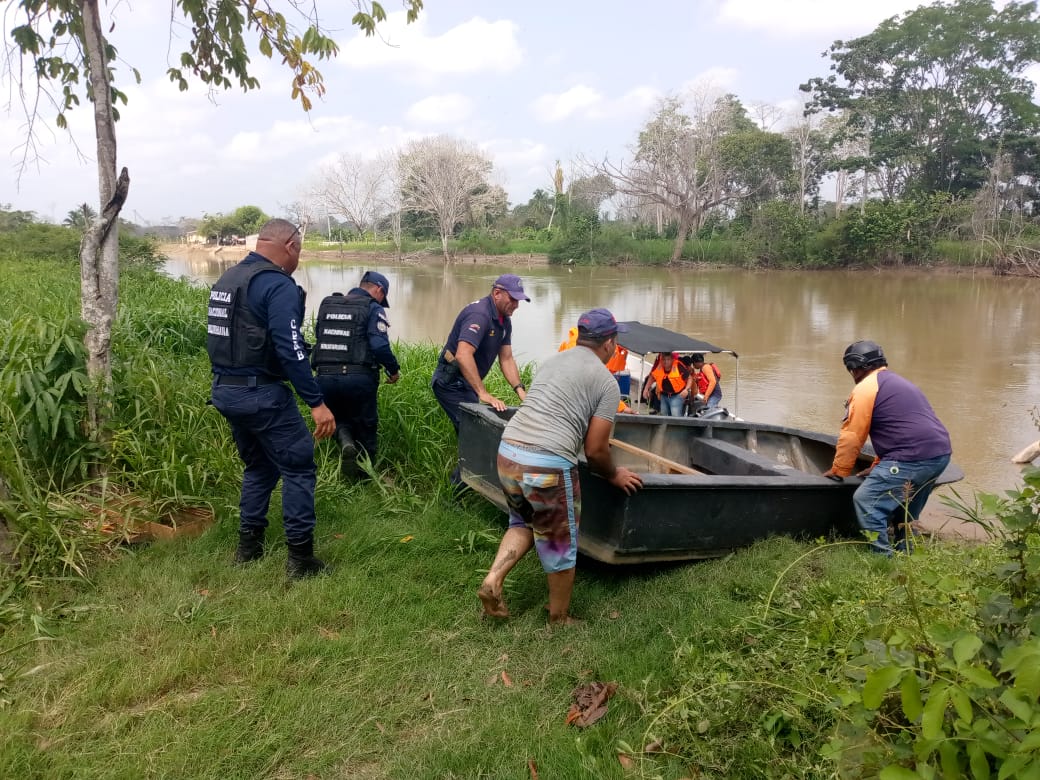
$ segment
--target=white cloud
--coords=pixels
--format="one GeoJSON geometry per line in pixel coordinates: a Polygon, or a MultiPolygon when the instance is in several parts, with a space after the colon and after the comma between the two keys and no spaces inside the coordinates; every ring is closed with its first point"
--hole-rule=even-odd
{"type": "Polygon", "coordinates": [[[874,0],[868,3],[861,0],[722,0],[717,15],[718,22],[764,31],[781,36],[818,35],[822,33],[837,35],[849,33],[866,34],[887,18],[916,8],[921,3],[914,0],[874,0]]]}
{"type": "Polygon", "coordinates": [[[603,102],[603,95],[593,88],[579,84],[562,93],[554,94],[545,94],[539,97],[534,101],[533,108],[536,116],[541,120],[547,122],[555,122],[564,120],[574,114],[587,111],[603,102]]]}
{"type": "Polygon", "coordinates": [[[517,25],[510,20],[488,21],[480,17],[475,17],[454,27],[439,35],[430,35],[427,14],[423,14],[411,25],[405,24],[405,13],[388,14],[387,22],[379,27],[380,35],[368,38],[359,33],[342,45],[337,61],[353,68],[403,68],[422,75],[475,73],[488,71],[507,72],[516,69],[523,61],[523,52],[517,40],[517,25]]]}
{"type": "Polygon", "coordinates": [[[637,86],[618,98],[611,99],[606,97],[596,89],[583,84],[579,84],[562,93],[548,93],[537,98],[532,105],[535,116],[543,122],[557,122],[573,117],[588,119],[607,119],[642,113],[658,99],[661,93],[649,86],[637,86]]]}
{"type": "Polygon", "coordinates": [[[457,93],[451,93],[440,95],[432,95],[413,104],[406,112],[406,116],[410,121],[421,124],[442,124],[463,121],[471,116],[473,108],[473,102],[467,97],[457,93]]]}

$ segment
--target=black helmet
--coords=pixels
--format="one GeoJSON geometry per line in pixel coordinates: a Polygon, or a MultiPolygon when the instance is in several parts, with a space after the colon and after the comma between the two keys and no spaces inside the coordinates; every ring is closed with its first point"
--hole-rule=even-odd
{"type": "Polygon", "coordinates": [[[843,362],[847,370],[860,369],[881,366],[888,366],[882,348],[877,343],[869,340],[862,340],[853,343],[846,348],[843,357],[843,362]]]}

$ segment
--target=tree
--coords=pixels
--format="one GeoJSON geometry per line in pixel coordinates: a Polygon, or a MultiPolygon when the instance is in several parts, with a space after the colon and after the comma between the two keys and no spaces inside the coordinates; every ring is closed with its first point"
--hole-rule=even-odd
{"type": "Polygon", "coordinates": [[[801,88],[809,94],[809,111],[846,111],[852,136],[865,140],[865,169],[885,197],[896,197],[919,191],[971,192],[984,185],[997,148],[1034,144],[1040,121],[1040,107],[1033,102],[1034,85],[1025,72],[1040,59],[1040,23],[1035,2],[1010,2],[998,12],[990,0],[959,0],[949,6],[939,1],[882,22],[871,34],[849,41],[836,41],[825,54],[832,60],[832,76],[811,79],[801,88]]]}
{"type": "Polygon", "coordinates": [[[608,160],[592,168],[612,177],[620,194],[633,197],[644,205],[657,205],[679,224],[670,262],[678,262],[691,229],[698,229],[711,210],[740,199],[750,197],[776,182],[790,166],[789,149],[783,155],[785,140],[774,134],[760,130],[751,122],[737,99],[732,94],[717,98],[703,92],[692,95],[688,105],[675,96],[664,98],[639,134],[633,162],[628,166],[611,164],[608,160]]]}
{"type": "MultiPolygon", "coordinates": [[[[11,35],[17,50],[31,61],[31,67],[15,74],[29,126],[24,163],[34,147],[34,128],[41,96],[60,89],[60,94],[51,96],[58,108],[57,125],[67,128],[66,113],[79,104],[81,94],[93,103],[99,186],[99,212],[85,230],[80,252],[82,317],[86,323],[87,368],[93,387],[88,399],[88,427],[92,435],[100,433],[112,391],[111,332],[118,301],[118,216],[129,192],[129,174],[125,167],[117,177],[116,102],[126,102],[126,95],[113,84],[117,52],[104,35],[99,0],[16,0],[12,14],[23,23],[12,26],[11,35]],[[21,82],[26,75],[33,81],[27,86],[21,82]]],[[[311,60],[332,58],[339,50],[334,40],[323,32],[314,8],[307,16],[304,3],[292,3],[303,19],[303,30],[296,29],[268,0],[176,0],[170,17],[183,16],[192,36],[176,67],[169,67],[167,76],[183,90],[188,89],[188,74],[192,74],[213,89],[228,89],[236,83],[245,90],[259,88],[259,81],[251,73],[249,33],[256,40],[256,51],[269,59],[278,56],[291,73],[291,96],[305,111],[311,107],[311,94],[324,94],[323,78],[311,60]]],[[[387,16],[381,4],[359,0],[352,23],[370,36],[387,16]]],[[[403,0],[410,23],[422,9],[422,0],[403,0]]]]}
{"type": "Polygon", "coordinates": [[[69,211],[62,223],[65,226],[73,228],[80,231],[84,231],[88,226],[97,216],[97,212],[87,203],[83,203],[76,208],[69,211]]]}
{"type": "Polygon", "coordinates": [[[370,229],[374,229],[383,212],[387,199],[385,191],[389,181],[386,160],[380,158],[370,159],[351,154],[342,154],[333,164],[322,171],[320,188],[323,201],[329,213],[341,216],[361,237],[370,229]]]}
{"type": "Polygon", "coordinates": [[[448,245],[456,227],[465,219],[469,212],[471,197],[489,187],[488,180],[493,167],[492,161],[471,142],[444,135],[411,142],[398,157],[402,196],[405,207],[417,212],[430,214],[436,219],[445,261],[449,262],[451,257],[448,245]]]}

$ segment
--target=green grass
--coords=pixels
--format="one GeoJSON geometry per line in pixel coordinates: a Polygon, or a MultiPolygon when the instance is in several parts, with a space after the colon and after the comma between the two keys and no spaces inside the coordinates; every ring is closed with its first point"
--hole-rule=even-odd
{"type": "MultiPolygon", "coordinates": [[[[837,698],[849,662],[866,638],[907,623],[910,612],[893,574],[966,572],[985,564],[992,550],[938,546],[894,566],[846,544],[827,548],[778,538],[714,562],[633,569],[581,565],[572,610],[585,624],[552,630],[546,626],[546,580],[533,554],[507,580],[506,597],[515,616],[504,622],[482,623],[475,591],[496,551],[504,515],[474,495],[457,504],[449,499],[445,481],[453,463],[454,435],[428,389],[437,350],[398,344],[403,379],[380,390],[381,458],[371,482],[340,483],[332,445],[319,444],[317,552],[333,566],[326,577],[288,586],[277,496],[272,503],[269,557],[253,566],[232,567],[241,469],[225,422],[206,402],[209,374],[201,340],[206,291],[144,272],[124,275],[115,347],[117,388],[109,481],[153,504],[208,502],[219,522],[202,537],[130,549],[99,544],[74,501],[89,484],[58,493],[43,471],[25,461],[18,426],[0,429],[0,473],[7,488],[0,510],[29,557],[16,577],[0,571],[0,777],[528,778],[531,759],[543,778],[628,777],[617,753],[630,754],[637,774],[648,777],[832,777],[836,763],[820,753],[843,719],[837,698]],[[573,687],[593,680],[620,684],[605,719],[584,731],[565,724],[573,687]],[[643,753],[656,740],[664,752],[643,753]]],[[[0,321],[34,311],[49,322],[67,320],[77,278],[66,266],[38,265],[32,275],[0,261],[0,277],[17,301],[45,303],[0,312],[0,321]]],[[[963,617],[955,605],[934,601],[927,607],[952,620],[963,617]]],[[[496,368],[488,388],[508,398],[507,385],[496,368]]],[[[5,394],[0,412],[18,406],[5,394]]]]}

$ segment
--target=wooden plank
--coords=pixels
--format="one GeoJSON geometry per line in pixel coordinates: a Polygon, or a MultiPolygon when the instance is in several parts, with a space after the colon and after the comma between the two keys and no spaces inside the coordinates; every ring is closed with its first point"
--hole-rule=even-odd
{"type": "Polygon", "coordinates": [[[652,452],[614,438],[608,440],[612,446],[638,456],[667,469],[669,473],[676,473],[696,475],[703,475],[703,472],[652,452]]]}
{"type": "Polygon", "coordinates": [[[799,470],[807,473],[810,471],[807,459],[804,453],[800,439],[794,435],[790,435],[789,440],[793,461],[793,465],[799,470]]]}

